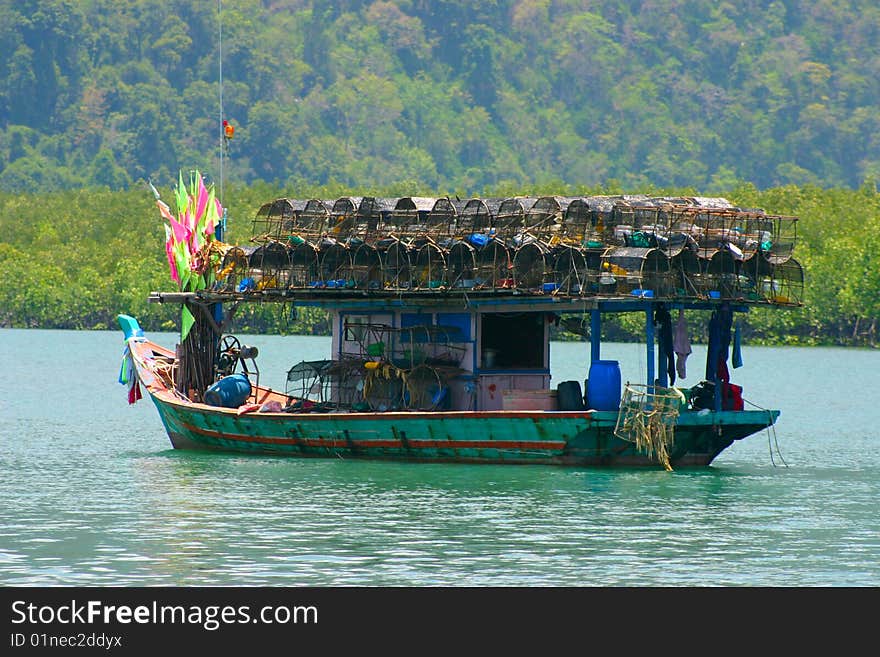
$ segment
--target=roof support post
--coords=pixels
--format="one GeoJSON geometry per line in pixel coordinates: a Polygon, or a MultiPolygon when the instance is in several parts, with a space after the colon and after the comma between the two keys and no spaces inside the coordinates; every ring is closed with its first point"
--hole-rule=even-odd
{"type": "Polygon", "coordinates": [[[645,314],[646,318],[645,330],[646,344],[647,385],[651,390],[655,383],[655,364],[654,355],[655,355],[653,314],[650,302],[646,308],[645,314]]]}
{"type": "Polygon", "coordinates": [[[590,311],[590,331],[591,353],[591,363],[600,360],[601,328],[601,311],[597,308],[595,308],[590,311]]]}

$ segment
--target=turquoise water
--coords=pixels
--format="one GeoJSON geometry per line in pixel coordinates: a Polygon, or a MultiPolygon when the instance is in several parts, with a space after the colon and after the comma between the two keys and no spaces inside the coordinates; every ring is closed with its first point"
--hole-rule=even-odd
{"type": "MultiPolygon", "coordinates": [[[[125,388],[116,382],[123,345],[120,332],[80,332],[0,329],[0,356],[5,367],[0,382],[0,585],[119,585],[512,586],[875,586],[880,584],[880,460],[876,423],[880,384],[880,352],[865,350],[743,347],[744,367],[731,371],[749,403],[783,410],[774,433],[762,433],[735,444],[707,468],[682,471],[415,464],[252,457],[173,451],[149,399],[128,406],[125,388]]],[[[243,340],[260,348],[261,382],[283,389],[285,371],[298,360],[323,357],[329,351],[329,338],[259,336],[243,340]]],[[[553,382],[585,379],[588,346],[575,343],[552,343],[553,382]]],[[[620,360],[624,380],[643,382],[644,346],[604,344],[602,358],[620,360]]],[[[697,384],[705,367],[705,350],[696,345],[683,385],[697,384]]],[[[156,340],[173,348],[176,336],[161,333],[156,340]]]]}

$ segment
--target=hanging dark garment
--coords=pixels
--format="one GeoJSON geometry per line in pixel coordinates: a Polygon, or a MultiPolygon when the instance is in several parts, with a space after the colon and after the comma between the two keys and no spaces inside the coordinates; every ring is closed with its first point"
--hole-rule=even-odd
{"type": "Polygon", "coordinates": [[[733,368],[738,368],[743,366],[741,348],[741,332],[739,323],[738,322],[734,330],[732,361],[733,368]]]}
{"type": "Polygon", "coordinates": [[[717,363],[717,379],[725,383],[730,382],[730,377],[727,362],[729,355],[732,336],[732,324],[733,314],[728,304],[724,303],[718,311],[719,318],[721,341],[721,348],[717,363]]]}
{"type": "Polygon", "coordinates": [[[674,349],[677,358],[676,363],[676,369],[678,377],[683,380],[686,376],[686,362],[688,357],[692,352],[688,331],[683,309],[679,309],[679,313],[678,320],[673,332],[673,341],[674,349]]]}
{"type": "Polygon", "coordinates": [[[671,315],[662,305],[655,310],[654,319],[654,324],[659,327],[659,338],[660,342],[666,362],[666,368],[669,379],[669,386],[674,385],[676,376],[675,361],[675,356],[673,342],[673,335],[671,315]]]}
{"type": "Polygon", "coordinates": [[[713,311],[710,320],[708,329],[709,335],[705,376],[706,381],[713,382],[717,381],[718,365],[722,347],[721,342],[721,333],[720,322],[717,311],[713,311]]]}
{"type": "Polygon", "coordinates": [[[707,354],[706,375],[706,380],[714,382],[718,381],[729,382],[730,378],[727,363],[731,340],[732,312],[726,303],[712,313],[709,325],[709,341],[707,354]]]}

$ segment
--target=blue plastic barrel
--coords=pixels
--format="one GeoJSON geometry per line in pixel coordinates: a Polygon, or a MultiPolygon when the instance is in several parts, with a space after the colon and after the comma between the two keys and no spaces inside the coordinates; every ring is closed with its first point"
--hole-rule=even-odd
{"type": "Polygon", "coordinates": [[[233,374],[222,378],[210,386],[206,391],[204,396],[205,403],[214,406],[218,406],[230,408],[236,408],[242,405],[251,393],[251,385],[249,380],[245,374],[233,374]]]}
{"type": "Polygon", "coordinates": [[[597,360],[592,362],[590,367],[587,391],[589,409],[608,411],[618,411],[621,397],[621,373],[618,361],[597,360]]]}

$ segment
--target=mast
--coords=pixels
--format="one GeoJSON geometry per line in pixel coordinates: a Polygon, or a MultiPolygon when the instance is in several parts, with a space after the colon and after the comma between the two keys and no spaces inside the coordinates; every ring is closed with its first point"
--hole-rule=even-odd
{"type": "Polygon", "coordinates": [[[215,238],[221,241],[224,239],[224,232],[227,216],[227,212],[223,202],[224,198],[223,194],[224,178],[224,153],[226,146],[225,128],[224,122],[222,61],[222,0],[218,0],[218,45],[219,113],[220,139],[219,170],[219,200],[224,209],[220,222],[215,231],[215,238]]]}
{"type": "MultiPolygon", "coordinates": [[[[224,160],[224,149],[226,148],[224,118],[223,99],[222,56],[222,0],[218,0],[218,51],[219,71],[218,75],[219,81],[219,118],[220,142],[219,165],[219,200],[224,212],[214,231],[214,236],[217,241],[221,242],[225,240],[226,225],[228,212],[225,205],[223,194],[224,172],[223,168],[224,160]]],[[[212,310],[215,326],[222,327],[224,318],[223,303],[215,303],[212,310]]],[[[216,358],[216,345],[219,341],[221,332],[218,328],[215,337],[215,350],[211,357],[213,362],[216,358]]],[[[216,363],[212,362],[212,367],[216,363]]]]}

